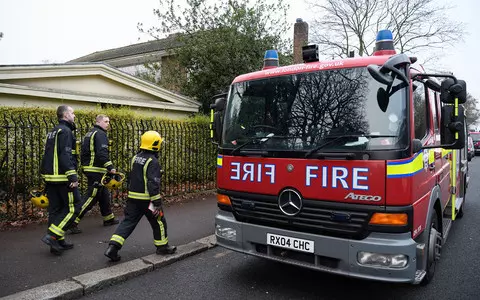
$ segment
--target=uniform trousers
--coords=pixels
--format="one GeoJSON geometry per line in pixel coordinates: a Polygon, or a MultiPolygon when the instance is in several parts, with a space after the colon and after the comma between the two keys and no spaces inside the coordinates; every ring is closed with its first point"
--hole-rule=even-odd
{"type": "Polygon", "coordinates": [[[49,203],[48,210],[49,215],[48,218],[48,233],[54,236],[59,240],[64,240],[65,230],[69,228],[75,220],[80,211],[81,203],[81,196],[78,187],[72,188],[69,187],[69,183],[57,183],[59,184],[46,183],[46,190],[49,203]]]}
{"type": "Polygon", "coordinates": [[[157,246],[162,246],[168,244],[167,225],[163,210],[156,218],[150,209],[149,210],[150,201],[146,200],[139,200],[128,198],[124,212],[125,217],[124,218],[117,228],[110,241],[110,244],[115,245],[119,248],[122,247],[125,241],[133,231],[143,216],[145,216],[149,222],[153,231],[154,245],[157,246]]]}

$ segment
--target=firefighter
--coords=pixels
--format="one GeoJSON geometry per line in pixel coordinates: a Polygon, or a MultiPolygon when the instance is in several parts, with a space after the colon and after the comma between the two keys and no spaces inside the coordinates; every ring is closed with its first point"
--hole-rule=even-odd
{"type": "Polygon", "coordinates": [[[103,226],[110,226],[120,223],[115,217],[111,209],[110,194],[107,188],[101,184],[102,177],[108,172],[112,174],[117,173],[109,157],[108,141],[107,132],[110,126],[110,120],[108,116],[100,114],[96,118],[96,123],[92,129],[86,134],[83,140],[81,151],[81,164],[88,181],[88,189],[86,194],[79,214],[69,231],[72,235],[83,232],[77,226],[86,213],[92,209],[94,205],[98,202],[103,220],[103,226]]]}
{"type": "Polygon", "coordinates": [[[168,244],[167,225],[162,206],[162,201],[160,196],[161,178],[161,169],[158,160],[158,154],[163,140],[158,132],[154,131],[147,131],[141,137],[140,151],[131,159],[131,170],[129,176],[128,197],[125,209],[125,217],[117,228],[111,239],[108,247],[104,254],[113,261],[119,261],[121,257],[117,254],[130,234],[131,234],[142,217],[146,216],[153,230],[154,243],[157,254],[174,254],[177,248],[168,244]]]}
{"type": "Polygon", "coordinates": [[[74,149],[76,142],[74,133],[75,127],[74,120],[75,116],[74,111],[70,106],[62,105],[57,108],[57,115],[59,122],[47,135],[45,150],[41,165],[41,173],[45,183],[45,187],[49,203],[48,208],[49,215],[48,220],[48,232],[42,239],[43,242],[50,246],[51,252],[56,255],[60,255],[64,250],[73,249],[73,244],[67,243],[64,238],[65,230],[69,228],[74,221],[78,214],[80,209],[80,194],[78,188],[78,178],[76,170],[77,164],[74,149]]]}

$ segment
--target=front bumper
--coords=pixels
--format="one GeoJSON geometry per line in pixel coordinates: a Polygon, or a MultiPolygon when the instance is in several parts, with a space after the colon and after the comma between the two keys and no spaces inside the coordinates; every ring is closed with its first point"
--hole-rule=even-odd
{"type": "Polygon", "coordinates": [[[418,283],[423,277],[417,271],[417,244],[411,237],[410,233],[372,233],[366,238],[362,240],[353,240],[298,232],[240,222],[236,221],[232,213],[220,210],[217,214],[215,220],[217,225],[221,228],[232,228],[236,233],[234,237],[225,238],[216,233],[217,244],[226,248],[243,253],[317,270],[353,277],[392,282],[403,282],[418,283]],[[388,254],[403,254],[408,256],[408,264],[402,268],[373,267],[360,265],[357,260],[357,253],[361,251],[388,254]],[[267,245],[267,233],[314,241],[314,253],[305,253],[267,245]]]}

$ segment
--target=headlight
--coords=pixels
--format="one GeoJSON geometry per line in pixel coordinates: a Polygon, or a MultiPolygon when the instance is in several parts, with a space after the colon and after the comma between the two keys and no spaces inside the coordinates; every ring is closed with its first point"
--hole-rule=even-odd
{"type": "Polygon", "coordinates": [[[378,267],[401,268],[405,267],[408,263],[408,256],[401,254],[386,254],[367,252],[358,252],[357,259],[358,263],[365,266],[378,267]]]}
{"type": "Polygon", "coordinates": [[[216,234],[217,236],[228,240],[235,241],[236,241],[236,230],[233,228],[226,227],[222,227],[222,226],[217,224],[216,227],[216,234]]]}

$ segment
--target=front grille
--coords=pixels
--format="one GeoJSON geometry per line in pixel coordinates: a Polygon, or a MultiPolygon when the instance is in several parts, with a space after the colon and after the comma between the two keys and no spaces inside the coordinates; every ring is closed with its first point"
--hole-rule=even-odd
{"type": "Polygon", "coordinates": [[[360,205],[351,205],[357,209],[349,209],[347,204],[332,203],[316,200],[303,200],[303,206],[301,212],[295,216],[287,216],[279,209],[276,197],[272,196],[252,197],[252,199],[246,197],[230,196],[235,217],[239,221],[253,224],[269,226],[295,231],[301,232],[356,239],[362,239],[367,236],[368,222],[372,213],[372,211],[366,209],[362,210],[357,208],[360,205]],[[340,215],[342,218],[335,218],[340,215]]]}

